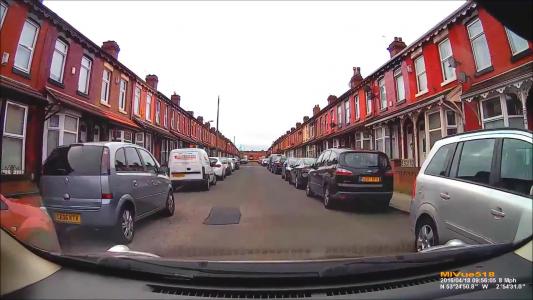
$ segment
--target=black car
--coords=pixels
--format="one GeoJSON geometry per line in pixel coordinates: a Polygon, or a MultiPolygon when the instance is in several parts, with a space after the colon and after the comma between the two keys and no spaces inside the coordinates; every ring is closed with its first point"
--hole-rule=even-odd
{"type": "Polygon", "coordinates": [[[270,164],[270,171],[275,174],[281,174],[282,168],[283,165],[286,159],[286,157],[282,155],[277,155],[273,156],[271,161],[270,164]]]}
{"type": "Polygon", "coordinates": [[[289,183],[294,185],[297,189],[303,189],[307,184],[308,173],[311,169],[311,165],[312,165],[316,162],[316,158],[305,157],[307,158],[300,158],[295,166],[291,168],[289,175],[289,183]]]}
{"type": "Polygon", "coordinates": [[[299,158],[298,158],[291,157],[286,159],[282,167],[281,176],[283,180],[289,181],[290,171],[293,167],[297,165],[299,161],[299,158]]]}
{"type": "Polygon", "coordinates": [[[355,200],[377,207],[384,208],[388,207],[393,194],[393,173],[387,156],[384,152],[346,149],[330,149],[323,152],[312,166],[309,172],[306,193],[309,196],[318,195],[322,196],[324,205],[328,209],[333,207],[336,202],[355,200]]]}

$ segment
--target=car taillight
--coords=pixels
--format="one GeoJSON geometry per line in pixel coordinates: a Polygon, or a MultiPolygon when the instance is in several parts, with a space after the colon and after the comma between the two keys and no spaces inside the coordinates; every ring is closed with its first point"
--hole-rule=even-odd
{"type": "Polygon", "coordinates": [[[340,175],[347,176],[352,175],[354,174],[350,171],[345,169],[339,168],[337,168],[335,174],[336,175],[340,175]]]}
{"type": "Polygon", "coordinates": [[[104,147],[103,150],[101,161],[101,174],[104,175],[109,175],[110,173],[110,152],[108,147],[104,147]]]}
{"type": "Polygon", "coordinates": [[[113,194],[111,193],[102,193],[101,198],[104,199],[113,199],[113,194]]]}

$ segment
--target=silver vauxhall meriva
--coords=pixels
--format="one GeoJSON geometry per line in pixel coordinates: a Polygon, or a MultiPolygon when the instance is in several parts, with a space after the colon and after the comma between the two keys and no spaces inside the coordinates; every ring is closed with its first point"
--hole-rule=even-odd
{"type": "Polygon", "coordinates": [[[60,238],[66,228],[72,226],[99,227],[110,227],[117,241],[121,243],[128,243],[132,241],[134,236],[134,222],[151,214],[159,212],[166,216],[173,215],[175,206],[170,181],[165,171],[145,148],[129,143],[109,142],[85,143],[57,147],[44,162],[40,184],[40,188],[44,205],[54,221],[60,238]]]}
{"type": "Polygon", "coordinates": [[[533,135],[531,131],[511,129],[492,129],[460,134],[442,139],[435,143],[417,176],[410,211],[411,227],[415,234],[415,244],[418,251],[439,244],[443,244],[452,239],[459,239],[470,244],[501,243],[521,240],[531,236],[533,183],[533,135]]]}

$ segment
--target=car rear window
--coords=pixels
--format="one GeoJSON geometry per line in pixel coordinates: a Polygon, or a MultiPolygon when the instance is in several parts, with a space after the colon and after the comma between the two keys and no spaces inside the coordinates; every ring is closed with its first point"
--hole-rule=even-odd
{"type": "Polygon", "coordinates": [[[378,153],[356,152],[350,152],[340,155],[340,163],[343,165],[355,168],[385,168],[389,166],[389,162],[386,156],[382,154],[378,153]]]}
{"type": "Polygon", "coordinates": [[[103,150],[103,146],[87,145],[71,145],[73,146],[56,148],[50,155],[43,166],[43,175],[51,176],[70,175],[101,175],[101,163],[103,150]]]}

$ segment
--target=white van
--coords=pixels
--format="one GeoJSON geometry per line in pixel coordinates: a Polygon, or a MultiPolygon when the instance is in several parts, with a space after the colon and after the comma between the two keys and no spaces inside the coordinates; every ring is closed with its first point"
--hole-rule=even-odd
{"type": "Polygon", "coordinates": [[[211,184],[216,185],[216,177],[213,169],[207,154],[203,149],[191,148],[184,148],[182,149],[175,149],[170,152],[169,159],[169,169],[171,182],[174,188],[178,185],[196,183],[200,183],[204,190],[209,190],[211,184]]]}

